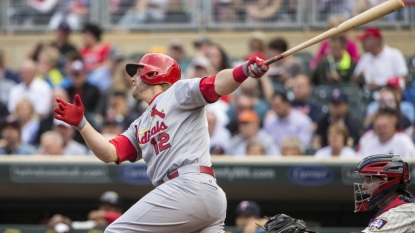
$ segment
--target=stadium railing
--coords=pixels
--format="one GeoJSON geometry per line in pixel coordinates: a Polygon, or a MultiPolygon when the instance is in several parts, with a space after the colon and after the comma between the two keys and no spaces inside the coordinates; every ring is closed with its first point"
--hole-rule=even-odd
{"type": "MultiPolygon", "coordinates": [[[[47,32],[54,28],[62,15],[66,17],[75,30],[80,30],[84,22],[94,22],[99,23],[107,30],[125,29],[130,30],[195,30],[199,31],[225,29],[290,29],[299,30],[322,29],[327,27],[327,19],[334,14],[342,14],[347,19],[358,13],[354,5],[345,7],[336,2],[313,0],[308,1],[290,0],[283,0],[280,5],[274,5],[272,0],[266,8],[261,8],[258,2],[252,1],[238,5],[234,1],[202,0],[184,1],[186,0],[166,1],[164,5],[158,8],[144,7],[137,9],[135,0],[127,1],[118,1],[120,5],[114,5],[112,0],[88,0],[86,5],[80,5],[70,8],[66,4],[72,1],[62,1],[52,0],[44,1],[37,6],[31,5],[25,0],[1,0],[0,5],[0,32],[47,32]],[[269,9],[266,17],[257,13],[269,9]],[[47,2],[53,4],[48,6],[47,2]]],[[[370,24],[372,26],[399,28],[415,28],[415,4],[412,4],[413,0],[405,0],[407,7],[370,24]]]]}

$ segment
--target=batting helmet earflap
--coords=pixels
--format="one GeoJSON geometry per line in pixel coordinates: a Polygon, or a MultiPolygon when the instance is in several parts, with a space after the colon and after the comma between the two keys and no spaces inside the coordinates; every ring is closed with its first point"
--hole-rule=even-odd
{"type": "Polygon", "coordinates": [[[179,66],[177,62],[172,58],[166,55],[158,53],[149,53],[144,55],[138,63],[130,63],[126,65],[126,71],[131,78],[137,73],[137,68],[142,67],[142,69],[140,72],[140,76],[141,80],[148,84],[161,84],[166,83],[171,85],[180,80],[181,76],[181,71],[179,66]]]}

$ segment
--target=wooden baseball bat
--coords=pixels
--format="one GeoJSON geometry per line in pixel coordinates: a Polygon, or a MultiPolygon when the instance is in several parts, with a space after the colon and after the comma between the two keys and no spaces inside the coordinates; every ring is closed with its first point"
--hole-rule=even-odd
{"type": "Polygon", "coordinates": [[[404,7],[404,4],[402,0],[389,0],[370,9],[344,22],[337,27],[329,30],[303,43],[292,48],[281,54],[269,59],[265,61],[265,64],[269,65],[290,55],[303,49],[332,37],[373,21],[404,7]]]}

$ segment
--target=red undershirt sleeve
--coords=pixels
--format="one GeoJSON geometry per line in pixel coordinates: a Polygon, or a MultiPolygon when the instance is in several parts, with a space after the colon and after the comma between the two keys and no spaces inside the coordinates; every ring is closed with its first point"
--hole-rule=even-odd
{"type": "Polygon", "coordinates": [[[105,214],[105,218],[108,224],[110,224],[120,217],[123,214],[116,212],[112,212],[106,211],[105,214]]]}
{"type": "Polygon", "coordinates": [[[221,96],[217,94],[215,90],[215,82],[216,76],[209,76],[211,77],[206,77],[201,79],[200,83],[199,88],[200,86],[200,90],[205,100],[209,103],[213,103],[217,101],[220,97],[221,96]]]}
{"type": "Polygon", "coordinates": [[[137,152],[131,141],[125,136],[123,135],[119,135],[113,139],[112,138],[109,142],[115,146],[118,158],[119,159],[115,162],[117,165],[125,161],[136,161],[137,156],[137,152]]]}

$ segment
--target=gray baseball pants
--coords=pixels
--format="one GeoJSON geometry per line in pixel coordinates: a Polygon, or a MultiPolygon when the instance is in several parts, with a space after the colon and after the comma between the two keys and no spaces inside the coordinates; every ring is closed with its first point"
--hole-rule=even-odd
{"type": "Polygon", "coordinates": [[[158,186],[135,204],[119,218],[106,228],[105,233],[137,233],[141,232],[164,233],[191,233],[195,232],[208,233],[221,233],[225,231],[223,230],[227,204],[225,193],[216,183],[215,178],[208,174],[200,173],[187,173],[158,186]]]}

